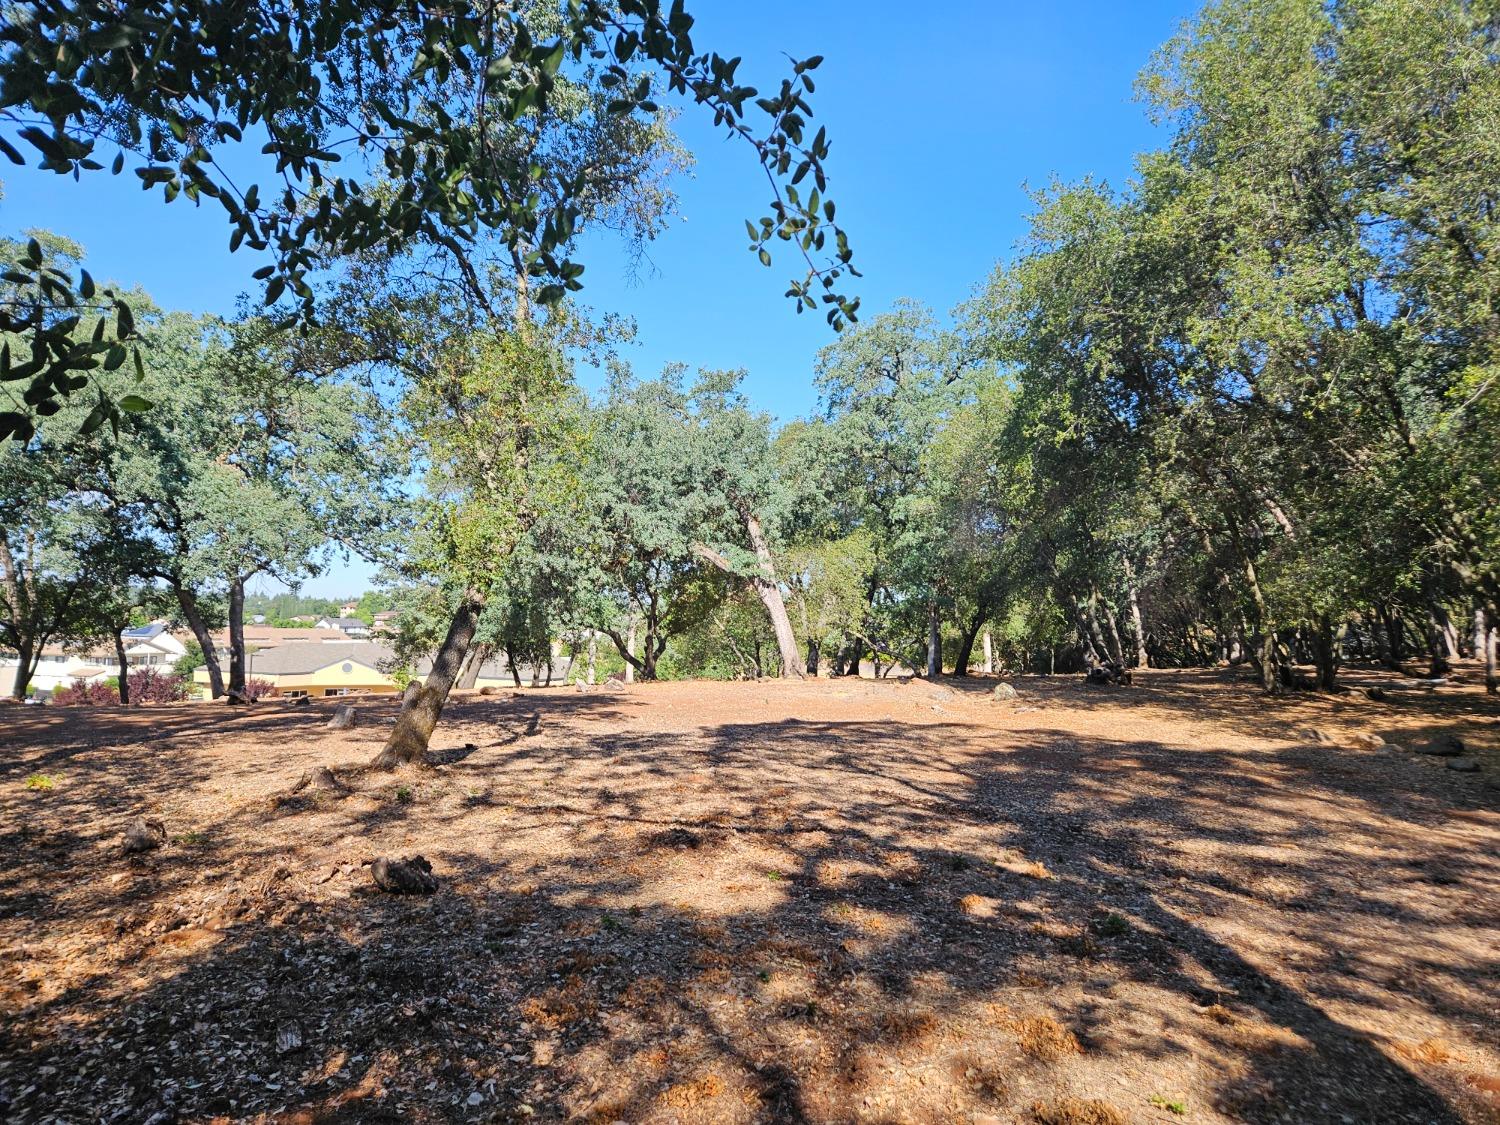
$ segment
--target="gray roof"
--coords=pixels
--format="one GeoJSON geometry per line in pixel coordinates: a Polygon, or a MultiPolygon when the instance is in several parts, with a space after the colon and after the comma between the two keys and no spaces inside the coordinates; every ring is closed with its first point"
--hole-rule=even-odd
{"type": "MultiPolygon", "coordinates": [[[[375,641],[351,641],[347,642],[311,642],[289,643],[256,651],[249,656],[248,675],[305,675],[342,662],[357,662],[385,673],[394,658],[393,649],[388,645],[375,641]]],[[[502,655],[486,661],[481,667],[480,676],[486,679],[509,680],[510,673],[502,655]]],[[[564,679],[569,669],[569,660],[561,656],[554,663],[554,683],[564,679]]],[[[415,673],[424,676],[431,671],[432,658],[425,656],[416,661],[415,673]]],[[[529,683],[531,672],[530,664],[522,663],[519,668],[523,683],[529,683]]]]}
{"type": "Polygon", "coordinates": [[[382,665],[391,660],[394,655],[390,647],[376,642],[352,641],[347,643],[337,642],[314,642],[290,643],[259,650],[249,656],[247,674],[253,676],[260,674],[291,675],[307,674],[329,666],[345,662],[355,662],[383,671],[382,665]]]}
{"type": "Polygon", "coordinates": [[[319,620],[328,620],[336,627],[341,629],[358,628],[366,628],[368,627],[362,619],[351,617],[326,617],[319,620]]]}

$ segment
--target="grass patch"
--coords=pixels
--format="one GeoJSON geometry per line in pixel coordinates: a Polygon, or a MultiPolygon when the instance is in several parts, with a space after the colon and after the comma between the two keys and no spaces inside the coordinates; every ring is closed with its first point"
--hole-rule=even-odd
{"type": "Polygon", "coordinates": [[[1162,1095],[1155,1095],[1150,1098],[1150,1104],[1154,1107],[1167,1110],[1176,1115],[1184,1115],[1188,1112],[1185,1100],[1179,1099],[1170,1099],[1162,1095]]]}
{"type": "Polygon", "coordinates": [[[45,792],[54,790],[56,786],[56,779],[49,775],[38,773],[26,777],[25,786],[28,790],[45,792]]]}
{"type": "Polygon", "coordinates": [[[209,836],[205,832],[194,830],[179,835],[173,838],[173,842],[181,846],[194,847],[203,846],[209,842],[209,836]]]}
{"type": "Polygon", "coordinates": [[[1128,934],[1132,928],[1129,922],[1124,916],[1110,910],[1099,916],[1094,921],[1094,928],[1096,932],[1105,937],[1119,937],[1128,934]]]}
{"type": "Polygon", "coordinates": [[[414,796],[411,788],[405,785],[401,785],[396,788],[394,795],[396,801],[404,804],[412,802],[414,796]]]}

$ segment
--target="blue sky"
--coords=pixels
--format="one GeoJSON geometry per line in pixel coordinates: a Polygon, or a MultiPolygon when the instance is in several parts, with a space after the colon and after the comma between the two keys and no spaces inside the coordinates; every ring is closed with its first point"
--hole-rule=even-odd
{"type": "MultiPolygon", "coordinates": [[[[739,78],[765,87],[779,78],[791,56],[823,55],[813,107],[832,140],[830,191],[854,247],[863,313],[872,314],[909,295],[945,312],[964,299],[1024,234],[1028,187],[1093,175],[1120,185],[1131,173],[1133,154],[1162,143],[1133,96],[1133,79],[1152,54],[1198,6],[1192,2],[1079,0],[1041,4],[955,2],[926,4],[697,0],[695,37],[700,44],[743,59],[739,78]]],[[[816,352],[833,338],[821,315],[796,315],[783,294],[794,263],[785,254],[767,271],[747,252],[743,220],[765,214],[766,185],[747,146],[721,138],[707,116],[686,105],[677,125],[697,164],[678,185],[681,215],[649,249],[643,272],[631,278],[618,245],[592,241],[585,248],[584,300],[594,308],[628,314],[638,322],[638,341],[626,354],[639,375],[653,375],[666,362],[749,370],[746,390],[758,406],[785,420],[814,406],[811,373],[816,352]]],[[[1,165],[0,233],[43,227],[81,241],[95,276],[143,285],[164,307],[229,313],[260,260],[227,251],[228,229],[218,205],[162,204],[159,193],[142,193],[131,176],[72,179],[1,165]]],[[[337,564],[303,589],[333,595],[361,590],[369,577],[363,566],[337,564]]]]}

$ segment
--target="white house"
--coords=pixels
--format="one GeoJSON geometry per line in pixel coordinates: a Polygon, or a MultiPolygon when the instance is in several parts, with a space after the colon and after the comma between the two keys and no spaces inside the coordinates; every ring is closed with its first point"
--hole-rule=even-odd
{"type": "MultiPolygon", "coordinates": [[[[119,675],[118,656],[112,646],[96,646],[84,651],[67,651],[55,644],[44,647],[29,686],[33,694],[48,694],[77,680],[89,681],[105,679],[119,675]]],[[[187,652],[183,640],[171,632],[165,624],[155,623],[122,631],[128,670],[151,667],[167,672],[187,652]]],[[[10,695],[19,661],[15,653],[0,653],[0,694],[10,695]]]]}
{"type": "Polygon", "coordinates": [[[314,627],[321,629],[336,629],[351,638],[362,639],[368,637],[370,633],[369,626],[361,619],[349,616],[319,618],[314,627]]]}

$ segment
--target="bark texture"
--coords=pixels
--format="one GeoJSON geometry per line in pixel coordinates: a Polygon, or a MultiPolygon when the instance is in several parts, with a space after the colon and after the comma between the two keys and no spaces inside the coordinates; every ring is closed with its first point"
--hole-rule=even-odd
{"type": "Polygon", "coordinates": [[[392,769],[398,766],[420,760],[427,750],[433,733],[473,640],[485,602],[484,593],[472,588],[465,592],[421,689],[409,705],[403,709],[384,747],[373,763],[376,769],[392,769]]]}

